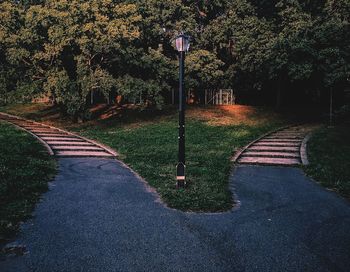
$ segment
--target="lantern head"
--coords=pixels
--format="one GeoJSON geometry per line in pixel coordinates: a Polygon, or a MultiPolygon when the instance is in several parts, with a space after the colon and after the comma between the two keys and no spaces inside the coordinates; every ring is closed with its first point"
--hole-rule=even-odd
{"type": "Polygon", "coordinates": [[[190,37],[186,35],[182,34],[181,34],[177,36],[175,40],[176,45],[176,49],[180,52],[187,52],[189,50],[190,44],[190,37]]]}

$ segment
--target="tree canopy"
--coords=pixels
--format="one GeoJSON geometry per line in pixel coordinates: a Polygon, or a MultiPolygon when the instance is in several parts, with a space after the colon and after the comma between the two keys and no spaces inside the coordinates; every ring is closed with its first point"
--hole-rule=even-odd
{"type": "Polygon", "coordinates": [[[181,0],[167,1],[145,0],[39,0],[23,1],[5,0],[0,3],[0,103],[29,100],[42,95],[48,96],[67,113],[73,116],[84,116],[87,110],[97,97],[102,97],[109,102],[118,94],[131,101],[139,101],[148,106],[161,107],[169,97],[169,93],[177,86],[177,55],[173,45],[174,36],[183,31],[192,37],[191,48],[186,61],[186,83],[189,88],[196,90],[199,96],[208,88],[233,88],[239,93],[259,93],[259,103],[270,103],[274,96],[278,105],[289,96],[312,93],[314,97],[323,95],[331,88],[342,90],[350,76],[350,2],[346,0],[301,1],[295,0],[258,1],[252,0],[225,0],[205,1],[181,0]]]}

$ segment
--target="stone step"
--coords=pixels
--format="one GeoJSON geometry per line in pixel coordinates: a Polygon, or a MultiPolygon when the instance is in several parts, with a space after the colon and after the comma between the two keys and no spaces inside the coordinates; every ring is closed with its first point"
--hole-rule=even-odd
{"type": "MultiPolygon", "coordinates": [[[[49,127],[45,126],[39,127],[35,126],[37,127],[30,127],[27,129],[38,130],[49,130],[58,131],[58,129],[56,129],[49,127]]],[[[24,127],[26,127],[25,125],[24,127]]]]}
{"type": "Polygon", "coordinates": [[[11,123],[17,124],[15,125],[26,126],[30,126],[28,127],[33,126],[42,126],[34,123],[22,122],[14,121],[11,123]]]}
{"type": "Polygon", "coordinates": [[[275,143],[273,142],[284,143],[301,143],[301,140],[297,139],[270,139],[264,138],[262,139],[258,142],[262,141],[264,142],[268,142],[275,143]]]}
{"type": "Polygon", "coordinates": [[[77,137],[68,137],[70,138],[66,137],[42,137],[40,138],[46,141],[69,141],[71,142],[76,141],[80,142],[83,141],[83,140],[77,137]]]}
{"type": "Polygon", "coordinates": [[[276,136],[270,135],[272,136],[268,136],[263,139],[290,139],[292,140],[295,139],[293,140],[297,139],[301,139],[304,137],[300,136],[276,136]]]}
{"type": "Polygon", "coordinates": [[[115,157],[111,154],[106,152],[92,151],[57,151],[59,152],[55,152],[55,155],[59,157],[115,157]]]}
{"type": "Polygon", "coordinates": [[[51,146],[50,146],[53,150],[58,151],[104,151],[104,149],[100,148],[101,147],[90,145],[92,146],[87,146],[75,145],[61,146],[53,145],[51,146]]]}
{"type": "Polygon", "coordinates": [[[37,135],[42,134],[52,135],[56,134],[69,135],[69,134],[62,132],[58,131],[54,131],[50,130],[50,131],[39,132],[35,132],[37,135]]]}
{"type": "Polygon", "coordinates": [[[55,133],[36,133],[37,136],[42,137],[53,137],[68,138],[66,137],[70,138],[72,137],[72,135],[68,134],[61,133],[63,134],[55,133]]]}
{"type": "Polygon", "coordinates": [[[239,159],[238,162],[242,164],[253,164],[272,165],[278,165],[293,166],[301,164],[299,163],[301,162],[297,159],[291,158],[278,158],[260,157],[243,157],[239,159]]]}
{"type": "Polygon", "coordinates": [[[303,137],[304,135],[304,134],[284,133],[277,133],[275,134],[268,135],[271,136],[277,137],[275,136],[282,137],[280,136],[287,137],[303,137]]]}
{"type": "Polygon", "coordinates": [[[300,135],[305,133],[301,131],[278,131],[273,133],[274,134],[295,134],[300,135]]]}
{"type": "Polygon", "coordinates": [[[34,133],[60,133],[60,131],[59,130],[49,129],[27,129],[30,131],[34,133]]]}
{"type": "Polygon", "coordinates": [[[270,152],[264,151],[260,152],[252,151],[246,151],[240,156],[245,157],[272,157],[291,158],[300,158],[300,154],[296,152],[270,152]]]}
{"type": "MultiPolygon", "coordinates": [[[[49,128],[51,127],[42,124],[30,123],[27,122],[23,123],[19,123],[20,124],[24,127],[40,128],[46,127],[44,128],[49,128]]],[[[18,125],[18,122],[16,122],[17,123],[18,125]]]]}
{"type": "Polygon", "coordinates": [[[20,126],[26,129],[27,130],[29,130],[35,132],[41,131],[39,132],[44,131],[49,131],[49,132],[53,131],[53,130],[49,128],[44,128],[46,127],[42,128],[37,128],[37,127],[35,128],[23,126],[20,126]]]}
{"type": "Polygon", "coordinates": [[[281,130],[283,131],[279,131],[273,132],[277,134],[278,133],[300,133],[298,134],[303,133],[303,131],[297,130],[281,130]]]}
{"type": "MultiPolygon", "coordinates": [[[[52,129],[48,127],[33,127],[21,126],[24,128],[28,130],[35,131],[39,131],[37,130],[41,131],[44,130],[48,131],[52,131],[53,129],[52,129]]],[[[58,131],[56,130],[54,130],[54,131],[58,131]]]]}
{"type": "Polygon", "coordinates": [[[34,124],[23,123],[17,122],[13,122],[11,123],[15,124],[19,126],[26,127],[26,128],[29,127],[27,128],[34,127],[40,127],[34,124]]]}
{"type": "Polygon", "coordinates": [[[46,125],[28,121],[22,119],[18,119],[6,116],[0,115],[0,119],[7,120],[12,123],[18,126],[23,128],[32,133],[47,143],[54,152],[57,157],[88,157],[113,158],[116,156],[113,151],[109,151],[98,145],[92,143],[77,136],[72,135],[63,131],[46,125]]]}
{"type": "Polygon", "coordinates": [[[81,141],[77,142],[79,141],[46,141],[46,143],[50,145],[61,146],[67,146],[71,145],[76,146],[95,146],[92,143],[86,142],[82,140],[81,141]]]}
{"type": "Polygon", "coordinates": [[[296,147],[300,146],[300,143],[288,142],[280,143],[282,142],[271,142],[259,141],[255,143],[254,146],[269,146],[276,147],[280,146],[285,147],[283,146],[292,147],[296,147]]]}
{"type": "Polygon", "coordinates": [[[246,150],[248,151],[271,151],[288,152],[297,152],[299,151],[299,147],[275,147],[257,146],[253,145],[246,150]]]}

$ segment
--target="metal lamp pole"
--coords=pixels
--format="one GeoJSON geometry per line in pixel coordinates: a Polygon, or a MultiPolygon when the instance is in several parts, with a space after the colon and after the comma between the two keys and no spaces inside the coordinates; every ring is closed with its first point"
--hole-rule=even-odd
{"type": "Polygon", "coordinates": [[[178,130],[179,134],[178,139],[178,162],[176,168],[176,172],[177,188],[186,187],[185,172],[186,167],[185,164],[185,108],[186,98],[184,84],[184,69],[185,55],[189,48],[189,37],[185,35],[181,34],[176,39],[176,46],[179,53],[179,126],[178,130]]]}

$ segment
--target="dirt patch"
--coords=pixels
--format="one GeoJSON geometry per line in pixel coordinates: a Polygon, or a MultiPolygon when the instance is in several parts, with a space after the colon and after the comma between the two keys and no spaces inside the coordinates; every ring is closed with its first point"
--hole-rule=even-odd
{"type": "MultiPolygon", "coordinates": [[[[177,105],[166,106],[162,111],[147,109],[140,109],[140,107],[135,105],[115,105],[109,106],[105,104],[97,105],[90,109],[93,119],[82,124],[75,123],[68,117],[62,117],[59,112],[59,108],[44,104],[28,104],[24,105],[19,105],[8,111],[12,114],[21,115],[29,119],[34,119],[47,124],[69,129],[73,129],[78,127],[93,126],[119,126],[132,129],[144,126],[151,123],[164,121],[177,116],[177,105]]],[[[191,106],[189,105],[186,110],[186,119],[198,120],[202,121],[211,126],[230,126],[242,124],[249,125],[255,125],[270,120],[272,116],[277,118],[276,113],[267,109],[261,109],[256,107],[241,105],[213,106],[191,106]]]]}
{"type": "Polygon", "coordinates": [[[199,120],[204,121],[209,125],[216,126],[224,126],[242,124],[242,123],[247,124],[254,124],[258,121],[252,118],[257,112],[256,108],[250,106],[238,105],[232,105],[228,106],[223,106],[203,107],[189,108],[188,113],[188,117],[199,120]]]}

